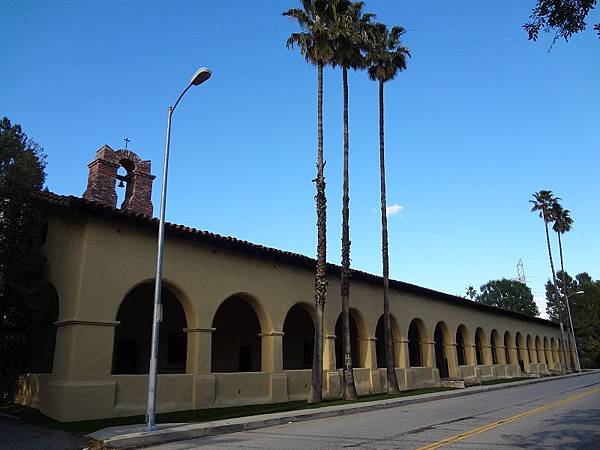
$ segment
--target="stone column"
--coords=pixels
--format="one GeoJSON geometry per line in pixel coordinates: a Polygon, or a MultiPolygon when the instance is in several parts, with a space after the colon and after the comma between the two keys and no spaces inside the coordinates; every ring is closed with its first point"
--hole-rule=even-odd
{"type": "Polygon", "coordinates": [[[187,355],[186,372],[188,373],[201,374],[207,374],[211,373],[212,341],[212,335],[216,329],[208,327],[210,328],[188,328],[183,330],[187,333],[187,355]]]}
{"type": "Polygon", "coordinates": [[[335,343],[336,335],[325,335],[324,338],[323,361],[323,371],[336,371],[336,360],[335,343]]]}
{"type": "Polygon", "coordinates": [[[403,341],[399,339],[393,339],[393,345],[394,357],[395,367],[404,367],[402,364],[403,360],[402,347],[402,343],[403,341]]]}
{"type": "Polygon", "coordinates": [[[457,353],[457,347],[456,343],[452,342],[444,345],[446,357],[448,364],[449,377],[456,377],[457,375],[458,360],[457,353]]]}
{"type": "Polygon", "coordinates": [[[476,346],[474,345],[469,345],[465,344],[465,356],[466,362],[465,360],[466,365],[475,365],[477,364],[476,353],[476,346]]]}
{"type": "Polygon", "coordinates": [[[410,362],[408,344],[408,340],[404,339],[396,340],[398,349],[398,359],[397,363],[400,368],[410,368],[410,362]]]}
{"type": "Polygon", "coordinates": [[[261,338],[261,372],[271,372],[278,373],[283,372],[283,363],[282,340],[284,333],[280,331],[273,331],[259,334],[261,338]]]}
{"type": "Polygon", "coordinates": [[[435,356],[435,342],[421,342],[421,346],[422,366],[434,368],[435,366],[434,358],[435,356]]]}
{"type": "Polygon", "coordinates": [[[358,338],[359,352],[359,357],[360,365],[355,365],[355,367],[364,367],[373,369],[377,369],[376,344],[376,337],[367,337],[365,338],[358,338]]]}

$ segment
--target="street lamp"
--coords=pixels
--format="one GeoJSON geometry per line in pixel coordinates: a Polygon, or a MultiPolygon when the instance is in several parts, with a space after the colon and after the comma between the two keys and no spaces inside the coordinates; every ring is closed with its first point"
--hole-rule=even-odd
{"type": "Polygon", "coordinates": [[[196,86],[201,84],[210,78],[212,72],[207,68],[202,67],[196,71],[189,83],[177,99],[173,105],[168,107],[168,117],[165,148],[164,153],[161,196],[161,202],[159,219],[158,242],[155,284],[151,348],[148,386],[147,421],[147,431],[155,431],[156,393],[157,372],[158,360],[159,327],[162,319],[162,309],[161,300],[164,244],[164,234],[168,165],[170,143],[171,123],[172,116],[175,109],[184,95],[192,86],[196,86]]]}
{"type": "Polygon", "coordinates": [[[570,308],[569,296],[570,297],[574,295],[582,294],[585,292],[581,290],[570,294],[565,295],[566,299],[566,300],[569,319],[570,323],[571,333],[573,340],[573,345],[575,349],[576,357],[578,372],[581,373],[581,367],[578,352],[577,344],[574,331],[572,318],[570,308]]]}

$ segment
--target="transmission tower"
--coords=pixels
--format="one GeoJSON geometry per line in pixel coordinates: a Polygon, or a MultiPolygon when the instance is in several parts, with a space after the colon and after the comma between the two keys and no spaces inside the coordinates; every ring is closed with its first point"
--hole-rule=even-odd
{"type": "Polygon", "coordinates": [[[525,284],[526,283],[526,279],[524,269],[524,265],[522,259],[519,259],[517,264],[517,268],[518,278],[517,276],[518,281],[519,281],[525,284]]]}

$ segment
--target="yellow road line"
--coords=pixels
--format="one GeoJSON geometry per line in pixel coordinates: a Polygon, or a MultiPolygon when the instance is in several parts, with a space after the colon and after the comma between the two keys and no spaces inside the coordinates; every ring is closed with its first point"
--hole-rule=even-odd
{"type": "Polygon", "coordinates": [[[592,389],[556,402],[541,406],[507,418],[496,421],[451,437],[430,444],[419,448],[416,450],[432,450],[466,439],[470,437],[493,429],[502,425],[508,424],[533,415],[538,414],[553,408],[572,402],[576,401],[584,397],[598,393],[600,393],[600,389],[592,389]]]}

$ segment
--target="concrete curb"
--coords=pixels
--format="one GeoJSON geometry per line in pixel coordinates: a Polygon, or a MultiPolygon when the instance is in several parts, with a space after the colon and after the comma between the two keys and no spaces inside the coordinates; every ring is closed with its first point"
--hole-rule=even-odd
{"type": "Polygon", "coordinates": [[[506,383],[488,386],[477,386],[460,390],[418,395],[417,396],[342,405],[251,416],[209,422],[173,424],[160,424],[155,432],[147,432],[144,424],[108,428],[100,430],[89,435],[93,439],[101,441],[110,448],[136,448],[195,438],[253,430],[290,423],[354,414],[382,409],[391,408],[481,393],[526,385],[600,373],[600,369],[586,372],[506,383]]]}

